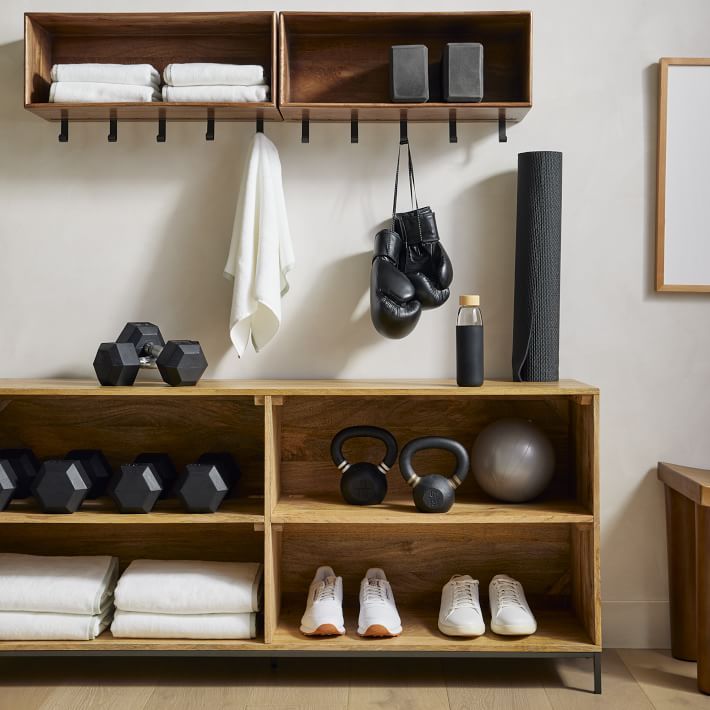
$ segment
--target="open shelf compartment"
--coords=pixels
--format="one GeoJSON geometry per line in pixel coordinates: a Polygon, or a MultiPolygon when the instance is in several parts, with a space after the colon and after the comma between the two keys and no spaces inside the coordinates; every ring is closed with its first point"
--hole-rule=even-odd
{"type": "Polygon", "coordinates": [[[276,105],[278,73],[276,55],[277,40],[276,12],[197,12],[193,13],[26,13],[25,18],[25,108],[48,120],[107,120],[114,117],[121,120],[156,120],[163,117],[173,120],[204,120],[209,117],[221,120],[282,120],[276,105]],[[258,103],[175,103],[171,102],[133,103],[68,104],[48,103],[52,64],[86,62],[121,63],[151,63],[160,73],[171,62],[209,62],[263,65],[270,82],[270,101],[258,103]]]}
{"type": "Polygon", "coordinates": [[[594,607],[585,579],[575,574],[575,569],[590,564],[586,549],[576,541],[581,529],[592,526],[532,525],[511,528],[497,525],[466,526],[450,525],[433,536],[429,527],[410,524],[400,526],[306,525],[286,525],[275,530],[271,560],[266,559],[277,583],[270,589],[279,595],[266,605],[266,641],[271,649],[330,652],[349,651],[365,653],[374,651],[487,652],[593,653],[601,650],[594,607]],[[308,588],[317,566],[331,564],[344,581],[346,633],[343,637],[313,638],[300,634],[299,627],[308,588]],[[468,573],[480,580],[481,602],[487,629],[484,636],[474,639],[451,638],[440,633],[437,626],[441,587],[452,575],[468,573]],[[404,629],[399,637],[391,639],[363,639],[357,635],[357,602],[360,581],[369,567],[382,567],[390,580],[404,629]],[[538,623],[538,632],[528,637],[502,637],[491,632],[487,592],[489,580],[497,573],[508,573],[521,581],[538,623]]]}
{"type": "MultiPolygon", "coordinates": [[[[594,520],[594,458],[589,451],[593,448],[594,412],[591,399],[559,396],[542,399],[519,397],[425,397],[413,395],[394,397],[285,397],[282,405],[273,407],[274,425],[278,430],[279,450],[275,455],[273,494],[270,498],[271,521],[278,524],[301,523],[421,524],[524,523],[591,524],[594,520]],[[554,447],[556,459],[555,475],[549,488],[538,498],[528,503],[511,504],[493,500],[478,487],[471,472],[457,491],[454,507],[446,514],[421,514],[414,507],[410,490],[395,464],[387,475],[388,492],[384,502],[376,506],[354,506],[344,503],[339,490],[341,475],[330,457],[330,441],[339,430],[347,426],[364,424],[384,427],[393,433],[400,447],[416,437],[431,435],[448,436],[460,442],[470,451],[479,432],[488,424],[503,417],[520,417],[532,420],[544,430],[554,447]]],[[[368,461],[376,464],[383,459],[384,446],[375,439],[355,439],[345,444],[345,455],[349,462],[368,461]]],[[[414,465],[419,474],[436,473],[449,474],[454,468],[453,456],[443,451],[425,451],[415,456],[414,465]]]]}
{"type": "Polygon", "coordinates": [[[285,120],[301,120],[349,121],[352,117],[364,121],[397,121],[404,117],[411,121],[462,120],[520,120],[532,105],[531,72],[531,12],[399,13],[314,13],[282,12],[279,19],[280,53],[280,90],[279,107],[285,120]],[[446,42],[482,42],[484,49],[484,97],[481,103],[448,103],[443,100],[441,82],[441,59],[446,42]],[[429,51],[430,102],[409,104],[391,103],[389,92],[389,47],[398,44],[425,44],[429,51]]]}

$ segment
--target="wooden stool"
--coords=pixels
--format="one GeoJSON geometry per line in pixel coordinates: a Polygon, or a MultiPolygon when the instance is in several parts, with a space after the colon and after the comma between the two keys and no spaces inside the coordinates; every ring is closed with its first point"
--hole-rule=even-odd
{"type": "Polygon", "coordinates": [[[698,688],[702,692],[710,695],[710,470],[699,469],[659,462],[658,467],[658,477],[665,485],[670,604],[670,618],[672,655],[679,659],[698,662],[698,688]]]}

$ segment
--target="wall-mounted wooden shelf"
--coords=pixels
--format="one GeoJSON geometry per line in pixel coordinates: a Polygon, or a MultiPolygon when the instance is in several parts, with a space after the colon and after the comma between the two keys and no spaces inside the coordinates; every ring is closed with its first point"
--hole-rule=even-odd
{"type": "Polygon", "coordinates": [[[407,13],[313,13],[283,12],[279,17],[280,86],[279,107],[285,120],[349,121],[353,118],[363,121],[446,121],[453,117],[458,121],[497,120],[502,113],[507,121],[520,121],[532,106],[531,69],[531,12],[407,13]],[[441,83],[441,57],[446,42],[481,42],[484,46],[484,100],[480,103],[447,103],[443,101],[441,83]],[[429,50],[430,72],[430,102],[417,104],[391,104],[389,96],[389,47],[396,44],[425,44],[429,50]]]}
{"type": "MultiPolygon", "coordinates": [[[[31,501],[16,501],[0,514],[0,551],[48,555],[107,554],[118,556],[122,570],[136,558],[256,561],[264,563],[263,632],[253,641],[114,639],[108,631],[92,642],[0,642],[0,653],[146,654],[317,655],[576,655],[595,659],[595,687],[599,690],[601,641],[598,460],[598,390],[578,382],[540,383],[486,382],[482,388],[459,388],[449,380],[403,381],[203,381],[195,388],[173,388],[155,383],[107,389],[89,381],[5,380],[0,381],[0,448],[32,447],[40,458],[58,456],[72,448],[102,448],[113,467],[144,450],[167,451],[180,468],[206,450],[231,452],[242,466],[241,496],[227,500],[216,514],[188,515],[168,499],[147,515],[120,515],[107,501],[88,502],[77,514],[52,516],[40,513],[31,501]],[[458,490],[451,513],[439,515],[418,514],[396,464],[388,474],[389,493],[383,505],[365,508],[347,505],[339,495],[340,474],[330,459],[330,439],[341,427],[364,423],[389,428],[400,444],[425,434],[452,436],[469,449],[483,426],[505,415],[532,418],[548,435],[556,454],[556,472],[549,490],[536,501],[511,506],[486,498],[471,475],[458,490]],[[452,639],[438,632],[436,620],[442,584],[454,573],[468,573],[480,578],[485,620],[487,581],[502,571],[520,579],[540,625],[536,635],[511,639],[488,632],[479,639],[452,639]],[[308,587],[317,566],[328,563],[345,579],[347,635],[339,638],[308,639],[297,631],[308,587]],[[356,610],[351,605],[364,571],[372,566],[383,566],[391,582],[404,625],[402,636],[387,640],[362,639],[354,633],[356,610]]],[[[349,460],[380,460],[380,443],[362,438],[346,443],[349,460]]],[[[448,471],[451,463],[443,451],[429,451],[416,458],[423,471],[448,471]]]]}
{"type": "Polygon", "coordinates": [[[275,12],[219,12],[215,13],[26,13],[25,18],[25,108],[48,120],[67,118],[73,121],[107,120],[112,117],[119,120],[152,121],[163,117],[169,120],[204,120],[211,117],[217,120],[282,120],[276,105],[277,89],[277,20],[275,12]],[[208,62],[261,64],[270,78],[270,101],[261,103],[141,103],[61,104],[48,102],[52,64],[92,62],[152,64],[161,74],[168,62],[208,62]]]}

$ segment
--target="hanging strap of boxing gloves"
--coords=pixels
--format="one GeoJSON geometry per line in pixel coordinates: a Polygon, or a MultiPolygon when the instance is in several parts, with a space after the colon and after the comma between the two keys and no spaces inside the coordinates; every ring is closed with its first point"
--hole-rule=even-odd
{"type": "MultiPolygon", "coordinates": [[[[419,208],[415,182],[414,172],[411,148],[408,140],[404,140],[399,142],[394,189],[394,194],[392,216],[392,231],[397,232],[396,223],[398,192],[398,184],[400,171],[401,153],[402,145],[406,145],[408,156],[408,169],[409,177],[410,199],[412,211],[416,211],[419,234],[421,241],[422,235],[421,219],[419,213],[419,208]]],[[[403,237],[406,245],[406,233],[403,237]]]]}

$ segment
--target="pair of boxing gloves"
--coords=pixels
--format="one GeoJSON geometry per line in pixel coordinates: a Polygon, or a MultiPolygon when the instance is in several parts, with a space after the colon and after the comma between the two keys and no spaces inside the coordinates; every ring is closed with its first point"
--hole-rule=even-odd
{"type": "Polygon", "coordinates": [[[378,332],[387,338],[400,339],[410,334],[416,326],[423,310],[436,308],[444,304],[450,295],[449,287],[453,278],[452,264],[439,239],[434,213],[429,206],[405,213],[397,213],[393,222],[394,229],[384,229],[376,234],[371,273],[370,301],[372,322],[378,332]]]}

